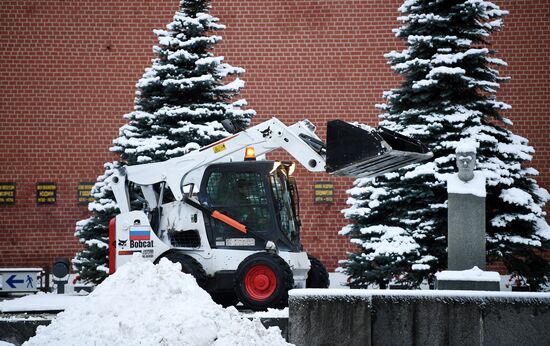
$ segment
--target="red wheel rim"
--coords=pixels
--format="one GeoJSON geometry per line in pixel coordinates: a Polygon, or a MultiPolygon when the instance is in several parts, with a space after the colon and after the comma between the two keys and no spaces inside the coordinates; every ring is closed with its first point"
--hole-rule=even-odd
{"type": "Polygon", "coordinates": [[[268,265],[259,264],[251,267],[246,274],[244,278],[244,283],[246,291],[251,298],[255,300],[264,300],[270,297],[274,292],[276,288],[276,276],[272,269],[268,265]]]}

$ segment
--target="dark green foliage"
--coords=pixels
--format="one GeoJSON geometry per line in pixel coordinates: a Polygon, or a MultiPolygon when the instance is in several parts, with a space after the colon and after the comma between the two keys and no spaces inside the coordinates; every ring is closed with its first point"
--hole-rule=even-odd
{"type": "MultiPolygon", "coordinates": [[[[134,111],[124,116],[129,122],[120,128],[119,137],[114,140],[113,152],[120,154],[121,163],[107,164],[105,175],[99,177],[93,191],[95,201],[88,206],[94,216],[77,223],[76,235],[86,247],[73,258],[73,265],[84,281],[99,283],[108,275],[108,222],[119,212],[110,189],[103,182],[116,166],[124,164],[131,165],[162,161],[185,154],[229,135],[220,122],[225,119],[230,119],[241,128],[248,126],[255,111],[241,109],[246,106],[246,100],[237,98],[245,83],[237,77],[246,71],[223,62],[224,57],[215,57],[211,51],[215,44],[221,41],[221,37],[212,33],[225,28],[217,19],[208,14],[210,6],[207,0],[182,0],[172,22],[163,30],[154,30],[159,42],[153,49],[156,56],[137,84],[134,111]]],[[[139,201],[131,195],[132,204],[139,210],[139,201]]]]}
{"type": "Polygon", "coordinates": [[[500,18],[507,14],[489,1],[437,1],[407,0],[400,9],[406,15],[399,18],[405,24],[394,33],[406,42],[406,49],[401,52],[392,52],[386,55],[392,69],[404,78],[401,87],[385,93],[386,104],[378,106],[383,110],[380,125],[416,138],[425,143],[434,154],[434,159],[428,163],[411,165],[398,171],[372,179],[358,179],[350,191],[350,206],[345,215],[354,223],[341,230],[360,248],[341,264],[352,277],[352,285],[363,286],[373,283],[380,284],[394,280],[416,287],[425,279],[432,280],[434,272],[446,269],[447,204],[446,175],[455,172],[455,150],[460,140],[470,138],[478,143],[477,168],[487,179],[487,252],[489,261],[503,261],[509,270],[527,278],[532,287],[538,288],[547,281],[550,267],[542,258],[539,250],[548,246],[550,230],[544,218],[543,206],[550,196],[529,176],[539,174],[534,169],[521,167],[532,159],[533,149],[525,138],[513,134],[508,128],[512,123],[500,113],[510,108],[506,103],[498,101],[495,95],[505,78],[500,76],[497,67],[507,65],[503,60],[494,57],[495,52],[487,48],[489,35],[503,26],[500,18]]]}

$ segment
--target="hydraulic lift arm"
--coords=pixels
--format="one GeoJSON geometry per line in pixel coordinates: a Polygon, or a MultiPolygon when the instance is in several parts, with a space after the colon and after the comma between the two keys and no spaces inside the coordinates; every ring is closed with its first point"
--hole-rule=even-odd
{"type": "Polygon", "coordinates": [[[223,162],[242,161],[245,154],[246,147],[254,147],[256,155],[259,156],[280,148],[284,149],[309,170],[315,172],[325,172],[325,157],[320,147],[315,149],[304,141],[300,136],[322,143],[315,133],[315,127],[309,121],[305,120],[288,127],[276,118],[266,121],[214,143],[191,152],[185,155],[162,162],[123,167],[114,173],[108,180],[112,188],[121,212],[126,212],[130,210],[126,180],[142,186],[144,194],[151,193],[150,185],[164,181],[169,186],[176,200],[183,200],[182,184],[198,183],[198,177],[193,177],[192,172],[200,168],[216,162],[223,162]]]}
{"type": "Polygon", "coordinates": [[[165,181],[177,201],[184,199],[182,187],[187,184],[198,184],[201,178],[200,169],[212,163],[242,161],[247,147],[254,147],[257,157],[280,148],[286,151],[311,172],[328,172],[335,175],[362,176],[372,176],[396,169],[402,166],[429,158],[431,154],[421,143],[384,129],[368,131],[359,127],[337,120],[329,122],[327,136],[328,149],[315,133],[315,126],[307,120],[287,126],[275,117],[264,122],[209,145],[179,157],[162,162],[123,167],[108,178],[121,212],[128,212],[130,208],[126,180],[142,186],[144,196],[154,194],[150,185],[165,181]],[[397,145],[399,150],[393,150],[391,145],[397,145]]]}

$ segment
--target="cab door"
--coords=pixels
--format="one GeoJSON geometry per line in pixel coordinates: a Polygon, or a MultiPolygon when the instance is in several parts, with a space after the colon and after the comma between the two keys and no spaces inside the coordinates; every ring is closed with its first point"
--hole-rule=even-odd
{"type": "MultiPolygon", "coordinates": [[[[211,166],[207,169],[200,189],[199,200],[211,208],[233,218],[267,239],[271,239],[275,230],[275,222],[272,216],[271,192],[268,188],[265,176],[262,172],[252,170],[241,164],[219,164],[211,166]]],[[[260,249],[265,247],[265,240],[255,237],[250,234],[245,234],[215,219],[207,217],[205,222],[210,244],[212,248],[260,249]]]]}

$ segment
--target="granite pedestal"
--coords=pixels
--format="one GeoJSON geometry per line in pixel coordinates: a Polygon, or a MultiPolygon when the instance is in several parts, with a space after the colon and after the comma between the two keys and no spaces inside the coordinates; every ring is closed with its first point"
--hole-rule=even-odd
{"type": "Polygon", "coordinates": [[[470,194],[449,193],[448,198],[448,270],[466,270],[475,267],[484,270],[486,266],[485,227],[485,198],[470,194]]]}

